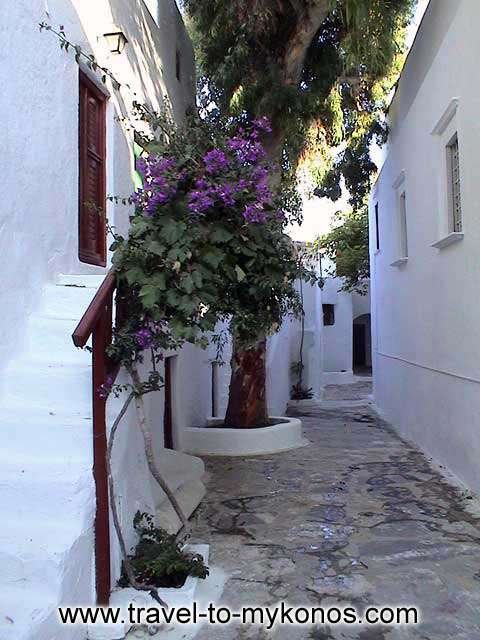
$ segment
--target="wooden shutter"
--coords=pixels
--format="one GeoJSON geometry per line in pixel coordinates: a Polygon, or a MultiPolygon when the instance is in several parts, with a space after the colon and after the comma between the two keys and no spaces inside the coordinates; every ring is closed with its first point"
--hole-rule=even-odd
{"type": "Polygon", "coordinates": [[[79,138],[79,257],[80,261],[95,265],[106,266],[106,226],[104,213],[106,204],[106,97],[84,74],[80,72],[79,138]]]}

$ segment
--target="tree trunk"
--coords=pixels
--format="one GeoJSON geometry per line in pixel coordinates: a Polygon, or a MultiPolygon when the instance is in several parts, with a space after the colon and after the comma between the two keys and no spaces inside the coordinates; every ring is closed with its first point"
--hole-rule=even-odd
{"type": "Polygon", "coordinates": [[[268,422],[268,417],[266,397],[266,338],[261,338],[255,343],[248,345],[242,345],[234,340],[231,364],[231,378],[229,390],[229,398],[225,421],[225,426],[237,428],[247,428],[267,426],[268,422]]]}

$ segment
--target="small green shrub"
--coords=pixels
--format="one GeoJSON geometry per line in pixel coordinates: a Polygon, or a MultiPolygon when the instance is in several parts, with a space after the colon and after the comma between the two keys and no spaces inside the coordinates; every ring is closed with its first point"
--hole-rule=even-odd
{"type": "Polygon", "coordinates": [[[291,396],[292,400],[298,400],[311,399],[315,396],[312,388],[307,388],[300,384],[292,385],[291,396]]]}
{"type": "MultiPolygon", "coordinates": [[[[197,577],[203,579],[210,573],[202,558],[199,554],[192,554],[183,550],[174,535],[169,534],[164,530],[155,526],[153,517],[146,513],[137,512],[134,518],[134,527],[139,536],[139,541],[135,549],[135,553],[128,557],[136,579],[141,584],[159,587],[168,587],[179,588],[184,584],[188,576],[197,577]]],[[[129,581],[124,565],[118,587],[129,587],[129,581]]]]}

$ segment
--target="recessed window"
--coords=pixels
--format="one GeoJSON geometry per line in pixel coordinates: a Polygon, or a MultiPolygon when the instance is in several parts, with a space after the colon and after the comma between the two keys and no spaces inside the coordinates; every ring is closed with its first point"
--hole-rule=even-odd
{"type": "Polygon", "coordinates": [[[176,77],[178,81],[181,81],[181,55],[179,50],[177,48],[176,53],[176,77]]]}
{"type": "Polygon", "coordinates": [[[400,255],[401,258],[408,258],[408,244],[407,221],[407,209],[406,192],[402,191],[399,195],[399,215],[400,255]]]}
{"type": "Polygon", "coordinates": [[[322,304],[323,312],[323,320],[324,326],[333,326],[335,323],[335,306],[332,304],[322,304]]]}
{"type": "Polygon", "coordinates": [[[380,250],[380,246],[379,225],[379,206],[378,201],[375,205],[375,223],[376,243],[376,250],[378,251],[380,250]]]}
{"type": "Polygon", "coordinates": [[[462,214],[461,191],[460,168],[459,149],[458,136],[456,132],[455,134],[447,145],[447,155],[448,185],[449,193],[449,222],[450,230],[458,233],[462,232],[462,214]]]}

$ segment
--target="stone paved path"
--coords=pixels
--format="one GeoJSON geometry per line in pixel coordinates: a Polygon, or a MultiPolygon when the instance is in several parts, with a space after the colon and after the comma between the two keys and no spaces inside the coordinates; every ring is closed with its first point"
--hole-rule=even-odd
{"type": "MultiPolygon", "coordinates": [[[[283,599],[294,605],[354,605],[360,612],[370,605],[414,605],[420,608],[423,622],[419,627],[397,628],[356,626],[276,629],[274,638],[325,640],[347,638],[362,640],[442,640],[447,639],[480,640],[480,517],[471,514],[477,502],[442,478],[420,452],[399,439],[377,416],[368,401],[369,385],[366,380],[355,385],[326,388],[325,401],[302,417],[310,445],[287,453],[253,458],[212,458],[206,462],[209,476],[207,496],[197,515],[193,538],[211,545],[211,564],[222,567],[229,576],[221,601],[237,609],[243,605],[272,605],[283,599]]],[[[197,640],[225,640],[260,639],[273,637],[260,628],[212,627],[202,627],[197,640]]]]}

